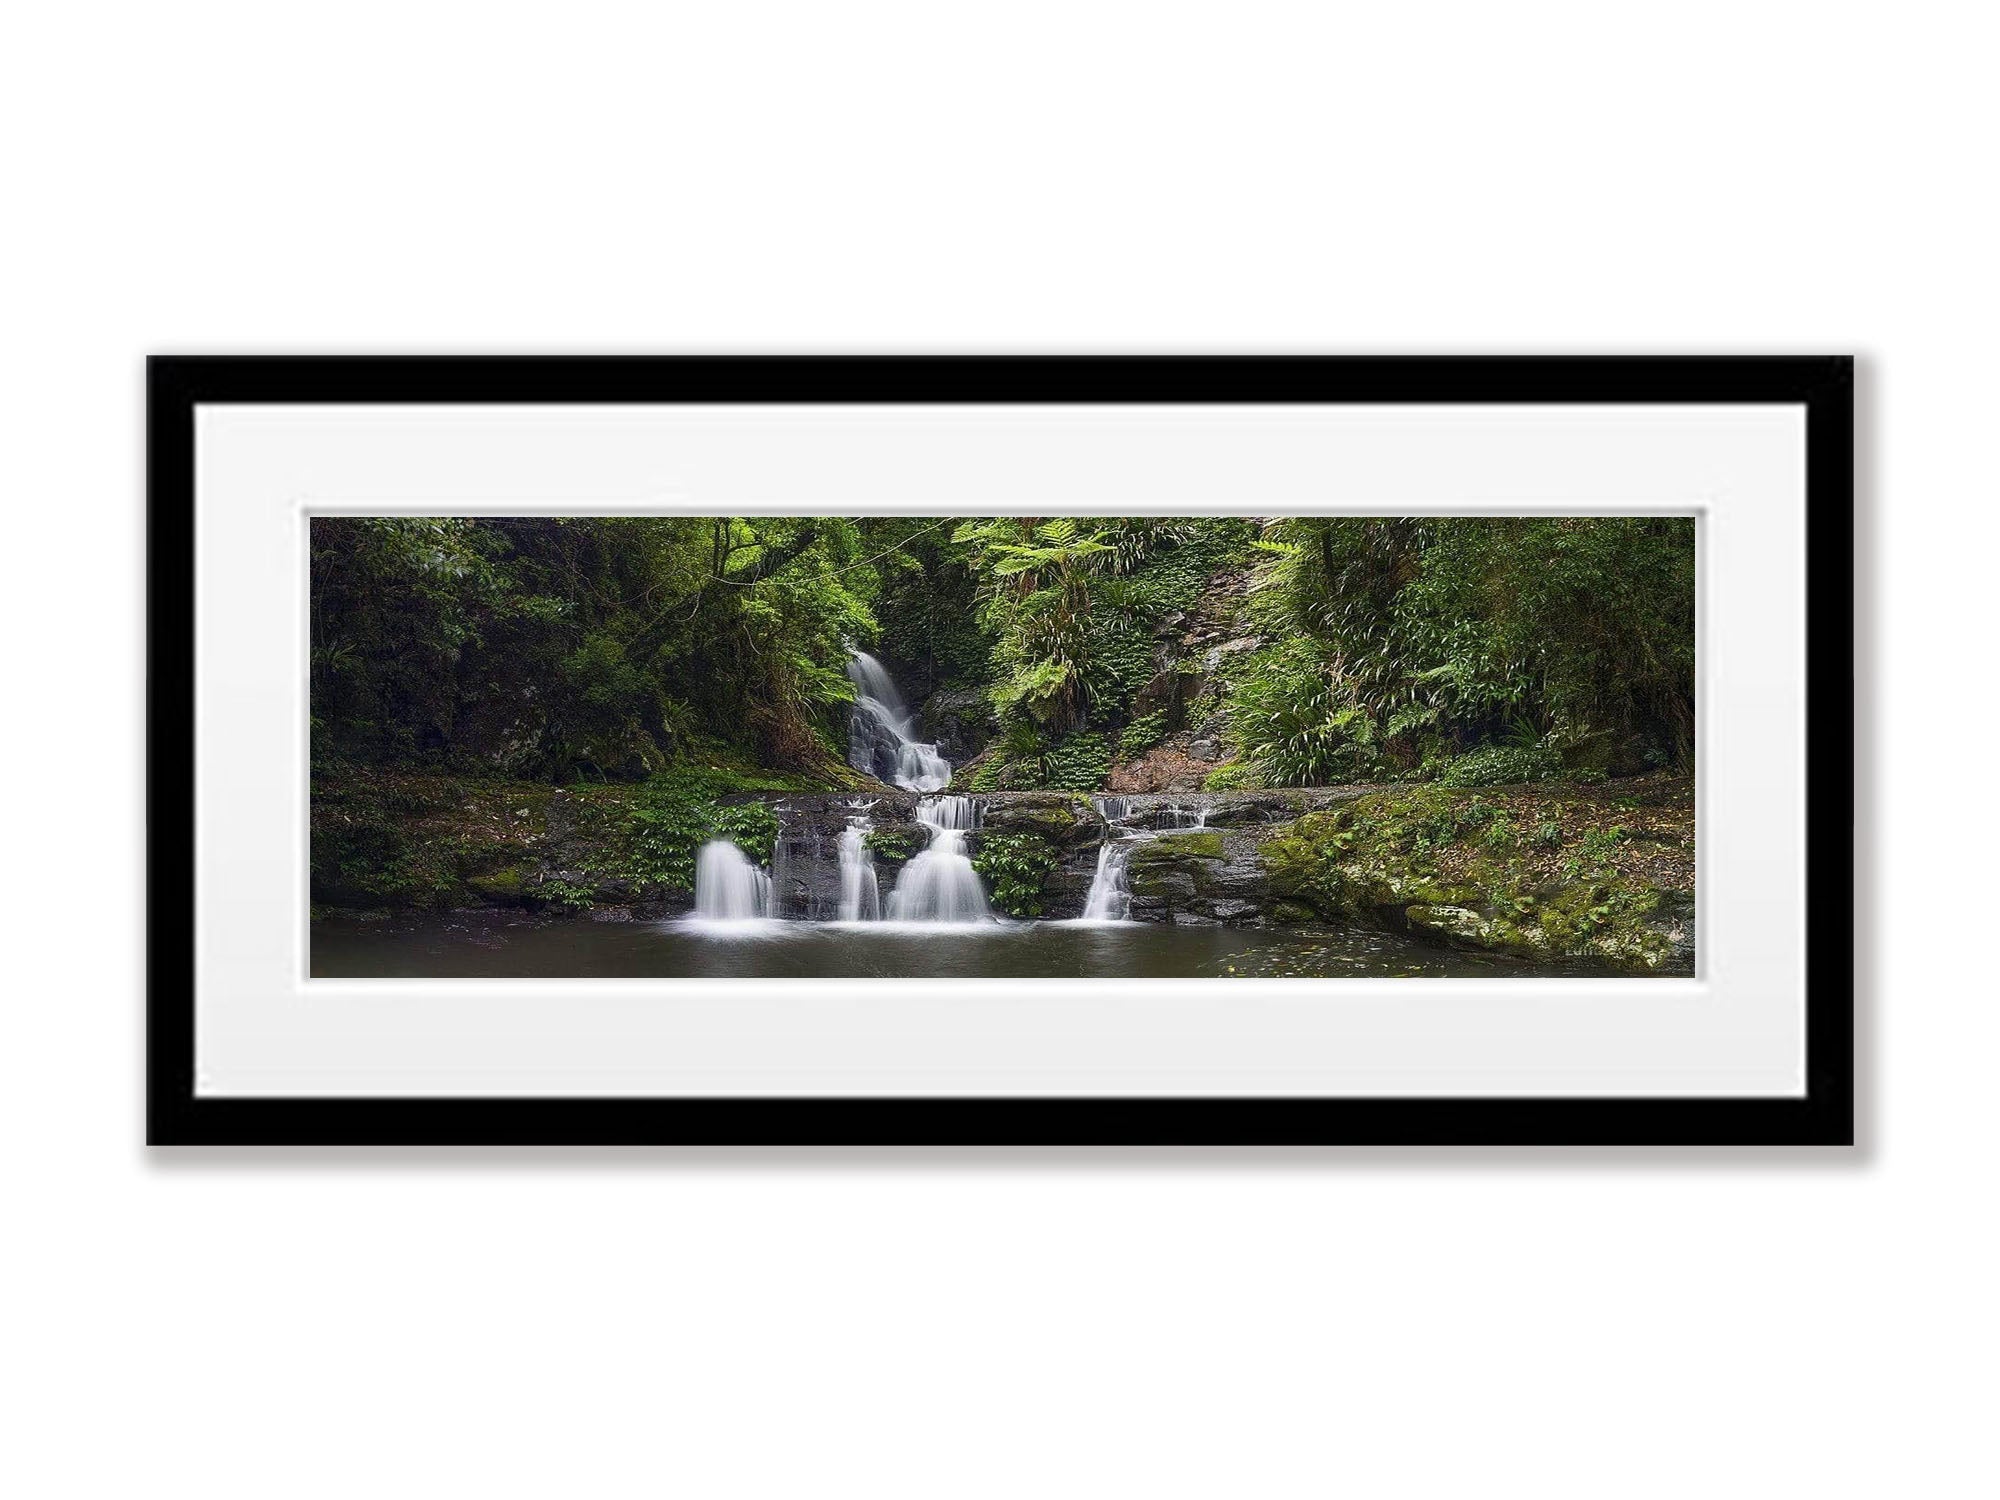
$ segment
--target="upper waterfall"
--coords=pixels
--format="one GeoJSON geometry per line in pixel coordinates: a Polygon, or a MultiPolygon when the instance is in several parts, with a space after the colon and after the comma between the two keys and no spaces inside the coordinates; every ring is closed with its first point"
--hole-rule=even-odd
{"type": "Polygon", "coordinates": [[[902,788],[922,792],[940,792],[951,783],[952,765],[939,754],[936,744],[914,741],[908,710],[881,662],[866,652],[853,651],[846,672],[856,691],[856,703],[850,719],[849,764],[855,769],[902,788]]]}

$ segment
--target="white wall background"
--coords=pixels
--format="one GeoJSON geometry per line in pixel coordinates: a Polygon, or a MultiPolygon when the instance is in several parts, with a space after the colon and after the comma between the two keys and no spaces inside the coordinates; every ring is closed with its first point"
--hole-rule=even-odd
{"type": "Polygon", "coordinates": [[[25,1496],[852,1495],[1956,1495],[1992,1490],[1996,1012],[1982,873],[1990,882],[1996,330],[1991,19],[1961,4],[1269,6],[795,6],[183,5],[49,5],[9,15],[0,76],[0,496],[6,504],[5,1086],[0,1089],[0,1489],[25,1496]],[[1864,354],[1862,591],[1881,729],[1866,729],[1862,889],[1883,915],[1863,940],[1870,1148],[1854,1156],[1244,1154],[747,1157],[646,1154],[147,1156],[140,1124],[141,367],[145,351],[721,350],[1855,351],[1864,354]]]}

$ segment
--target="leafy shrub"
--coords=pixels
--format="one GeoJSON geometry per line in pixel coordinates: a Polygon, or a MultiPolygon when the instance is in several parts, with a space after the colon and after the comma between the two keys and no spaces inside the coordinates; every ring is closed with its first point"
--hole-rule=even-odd
{"type": "Polygon", "coordinates": [[[705,791],[705,782],[699,775],[669,774],[651,779],[633,801],[622,848],[592,866],[593,873],[623,877],[645,887],[692,889],[699,847],[713,839],[727,839],[760,865],[770,865],[780,824],[773,808],[760,801],[720,806],[705,791]]]}
{"type": "Polygon", "coordinates": [[[1265,784],[1258,770],[1252,763],[1238,760],[1224,763],[1204,778],[1203,789],[1207,791],[1260,790],[1265,784]]]}
{"type": "Polygon", "coordinates": [[[1093,732],[1080,732],[1070,736],[1043,757],[1043,784],[1052,790],[1091,791],[1099,788],[1109,773],[1112,759],[1111,748],[1103,735],[1093,732]]]}
{"type": "Polygon", "coordinates": [[[1033,833],[981,833],[972,860],[975,870],[990,883],[993,904],[1010,915],[1021,918],[1039,916],[1043,910],[1041,891],[1044,880],[1057,861],[1057,851],[1047,839],[1033,833]]]}
{"type": "Polygon", "coordinates": [[[1320,785],[1364,778],[1376,761],[1377,738],[1373,716],[1363,707],[1347,700],[1309,642],[1295,638],[1251,654],[1236,684],[1232,708],[1234,731],[1244,757],[1257,765],[1268,785],[1320,785]]]}
{"type": "Polygon", "coordinates": [[[594,903],[593,893],[587,888],[563,881],[546,881],[532,890],[533,899],[544,905],[565,912],[574,912],[591,908],[594,903]]]}
{"type": "Polygon", "coordinates": [[[1618,847],[1625,838],[1623,826],[1614,826],[1608,829],[1594,828],[1585,833],[1576,849],[1565,863],[1564,872],[1567,878],[1574,880],[1589,872],[1600,870],[1611,864],[1618,847]]]}
{"type": "Polygon", "coordinates": [[[757,863],[768,867],[771,862],[779,829],[779,820],[774,810],[765,803],[758,801],[718,807],[711,820],[712,837],[725,839],[735,844],[757,863]]]}
{"type": "Polygon", "coordinates": [[[1562,770],[1560,756],[1541,744],[1528,749],[1510,743],[1485,746],[1450,761],[1436,779],[1445,786],[1464,788],[1504,785],[1540,781],[1559,776],[1562,770]]]}
{"type": "Polygon", "coordinates": [[[908,825],[889,825],[869,832],[863,839],[864,846],[878,861],[893,866],[904,864],[927,846],[929,832],[921,827],[908,825]]]}
{"type": "Polygon", "coordinates": [[[1119,738],[1119,755],[1128,759],[1143,753],[1159,743],[1165,732],[1167,714],[1164,709],[1134,720],[1125,727],[1119,738]]]}

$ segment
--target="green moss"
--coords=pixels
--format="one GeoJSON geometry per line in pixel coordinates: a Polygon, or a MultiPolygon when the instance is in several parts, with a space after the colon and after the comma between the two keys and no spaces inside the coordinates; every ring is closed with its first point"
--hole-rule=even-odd
{"type": "Polygon", "coordinates": [[[482,874],[466,876],[464,884],[483,899],[495,904],[511,905],[520,902],[525,876],[520,868],[511,866],[482,874]]]}
{"type": "Polygon", "coordinates": [[[985,805],[984,827],[1001,832],[1032,834],[1050,840],[1061,841],[1077,827],[1077,804],[1067,797],[1051,797],[997,802],[985,805]]]}
{"type": "Polygon", "coordinates": [[[1134,865],[1162,863],[1189,858],[1220,860],[1225,857],[1222,834],[1216,831],[1198,830],[1189,832],[1165,834],[1135,850],[1132,859],[1134,865]]]}
{"type": "Polygon", "coordinates": [[[1197,893],[1197,883],[1193,874],[1186,869],[1171,863],[1140,864],[1135,858],[1128,877],[1131,892],[1135,897],[1160,899],[1191,898],[1197,893]]]}
{"type": "Polygon", "coordinates": [[[1301,921],[1301,910],[1320,918],[1398,923],[1453,943],[1529,955],[1554,954],[1602,958],[1633,968],[1654,969],[1667,960],[1672,944],[1653,923],[1664,893],[1609,866],[1624,839],[1619,829],[1582,830],[1569,859],[1553,859],[1543,830],[1556,824],[1561,807],[1504,810],[1470,793],[1423,786],[1362,798],[1333,810],[1305,815],[1266,838],[1259,848],[1280,921],[1301,921]]]}

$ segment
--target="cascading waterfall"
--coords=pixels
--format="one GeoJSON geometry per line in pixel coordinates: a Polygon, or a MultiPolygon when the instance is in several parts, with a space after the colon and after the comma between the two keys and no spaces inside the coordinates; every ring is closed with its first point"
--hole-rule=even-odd
{"type": "Polygon", "coordinates": [[[880,920],[881,914],[877,874],[865,841],[873,826],[873,819],[864,813],[849,818],[839,840],[840,882],[839,920],[845,922],[880,920]]]}
{"type": "Polygon", "coordinates": [[[1131,901],[1128,879],[1129,862],[1139,843],[1150,841],[1154,835],[1130,824],[1134,814],[1128,799],[1121,797],[1094,797],[1091,802],[1107,825],[1105,838],[1100,845],[1096,870],[1086,898],[1081,920],[1094,923],[1128,921],[1131,901]]]}
{"type": "Polygon", "coordinates": [[[940,923],[987,922],[993,917],[979,878],[966,852],[966,833],[974,827],[976,812],[971,798],[964,796],[923,797],[917,808],[918,821],[931,830],[929,846],[908,862],[887,902],[887,916],[891,921],[940,923]]]}
{"type": "Polygon", "coordinates": [[[855,769],[902,788],[922,792],[939,792],[951,783],[952,767],[938,752],[936,744],[914,741],[908,710],[880,661],[865,652],[853,651],[846,671],[857,692],[856,702],[850,718],[849,764],[855,769]]]}
{"type": "Polygon", "coordinates": [[[1128,919],[1131,899],[1127,877],[1130,858],[1140,839],[1134,838],[1107,838],[1100,846],[1095,874],[1087,896],[1081,920],[1092,922],[1118,922],[1128,919]]]}
{"type": "Polygon", "coordinates": [[[771,880],[739,847],[729,841],[715,840],[702,845],[697,858],[695,889],[695,916],[700,919],[730,921],[760,919],[770,914],[771,880]]]}
{"type": "Polygon", "coordinates": [[[1156,826],[1178,829],[1206,829],[1210,808],[1205,804],[1199,804],[1190,808],[1175,801],[1160,809],[1156,816],[1156,826]]]}

